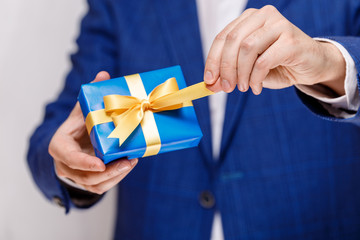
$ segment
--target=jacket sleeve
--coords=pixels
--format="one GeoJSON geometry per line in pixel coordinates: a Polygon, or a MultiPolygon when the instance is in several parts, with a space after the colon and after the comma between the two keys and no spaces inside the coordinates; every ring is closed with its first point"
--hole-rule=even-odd
{"type": "MultiPolygon", "coordinates": [[[[297,89],[296,90],[297,94],[303,103],[314,113],[324,119],[334,121],[343,122],[347,122],[355,124],[360,126],[360,112],[358,108],[356,112],[349,112],[349,114],[354,114],[354,116],[349,118],[340,118],[332,116],[322,105],[318,100],[312,97],[305,94],[297,89]]],[[[328,37],[328,38],[337,42],[341,44],[349,53],[354,60],[357,73],[356,80],[357,78],[357,86],[360,87],[360,74],[359,76],[360,68],[360,37],[349,36],[345,37],[328,37]]]]}
{"type": "MultiPolygon", "coordinates": [[[[349,0],[345,1],[341,1],[341,5],[346,7],[342,10],[346,11],[343,14],[344,18],[338,20],[343,28],[342,34],[339,36],[333,36],[323,37],[337,42],[343,46],[353,58],[357,72],[357,84],[358,90],[360,85],[360,21],[360,2],[357,0],[349,0]]],[[[298,90],[295,90],[303,103],[314,113],[320,117],[327,120],[352,123],[360,126],[360,113],[359,109],[348,113],[354,116],[350,118],[338,118],[331,115],[319,102],[319,101],[305,94],[298,90]]]]}
{"type": "MultiPolygon", "coordinates": [[[[47,105],[43,121],[33,134],[30,140],[30,145],[28,150],[27,161],[33,177],[38,186],[47,199],[52,200],[60,205],[64,206],[67,213],[71,207],[75,206],[73,201],[71,201],[71,192],[68,187],[63,184],[58,180],[54,170],[53,160],[48,151],[48,145],[53,135],[57,129],[67,117],[76,103],[81,84],[87,83],[94,79],[95,75],[100,71],[104,70],[113,75],[115,70],[114,64],[117,55],[115,46],[114,23],[112,17],[111,7],[109,1],[103,0],[88,0],[89,10],[83,19],[81,24],[80,35],[77,40],[78,49],[75,55],[71,55],[72,69],[68,75],[64,86],[57,100],[47,105]]],[[[88,207],[92,204],[80,206],[81,207],[88,207]]]]}

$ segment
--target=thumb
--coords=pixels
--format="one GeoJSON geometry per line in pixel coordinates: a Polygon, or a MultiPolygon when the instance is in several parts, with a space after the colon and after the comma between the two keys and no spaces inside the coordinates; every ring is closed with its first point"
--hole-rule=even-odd
{"type": "Polygon", "coordinates": [[[220,78],[218,78],[218,80],[214,82],[214,83],[210,85],[211,84],[206,84],[206,87],[210,90],[216,93],[222,90],[220,78]]]}
{"type": "Polygon", "coordinates": [[[94,82],[98,82],[110,79],[110,77],[109,73],[105,71],[102,71],[98,73],[95,78],[92,82],[92,83],[94,82]]]}
{"type": "Polygon", "coordinates": [[[289,87],[293,85],[294,85],[290,77],[285,77],[287,72],[285,72],[283,67],[278,67],[274,69],[271,69],[270,71],[263,82],[263,86],[264,88],[273,89],[281,89],[289,87]]]}
{"type": "MultiPolygon", "coordinates": [[[[98,73],[95,78],[91,83],[98,82],[110,79],[110,77],[109,73],[105,71],[102,71],[98,73]]],[[[82,112],[80,107],[79,102],[77,102],[70,115],[71,116],[76,116],[81,119],[83,120],[82,112]]]]}

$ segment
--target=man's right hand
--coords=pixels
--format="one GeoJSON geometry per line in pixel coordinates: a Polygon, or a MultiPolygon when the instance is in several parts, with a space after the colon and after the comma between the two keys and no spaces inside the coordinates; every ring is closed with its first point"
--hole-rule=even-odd
{"type": "MultiPolygon", "coordinates": [[[[105,165],[102,160],[96,157],[88,135],[86,129],[83,116],[78,101],[69,116],[63,124],[59,128],[54,135],[51,140],[48,151],[53,158],[56,172],[59,177],[64,177],[69,179],[93,193],[102,194],[110,189],[117,184],[134,168],[138,161],[138,159],[129,160],[125,158],[120,159],[109,164],[105,165]]],[[[94,82],[110,79],[108,72],[101,72],[97,74],[94,82]]]]}

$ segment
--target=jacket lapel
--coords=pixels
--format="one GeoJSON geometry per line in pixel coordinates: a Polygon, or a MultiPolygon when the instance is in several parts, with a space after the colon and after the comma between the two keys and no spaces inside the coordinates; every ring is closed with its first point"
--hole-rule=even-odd
{"type": "MultiPolygon", "coordinates": [[[[250,89],[247,93],[240,93],[236,88],[232,93],[228,94],[226,108],[223,128],[221,144],[219,159],[220,157],[220,163],[222,162],[221,160],[225,158],[225,155],[229,146],[230,146],[233,136],[236,131],[234,131],[236,127],[239,123],[241,113],[242,113],[245,106],[246,100],[248,98],[250,89]]],[[[246,5],[245,9],[250,8],[261,8],[258,4],[259,1],[249,0],[246,5]]],[[[242,13],[239,13],[239,17],[240,15],[242,13]]]]}
{"type": "MultiPolygon", "coordinates": [[[[231,144],[232,139],[236,131],[234,131],[237,125],[240,124],[241,116],[242,113],[246,104],[246,101],[251,93],[251,88],[247,93],[242,93],[235,89],[232,93],[228,95],[223,130],[220,153],[220,159],[224,159],[226,153],[228,148],[231,144]]],[[[259,9],[268,4],[274,5],[280,12],[286,8],[290,1],[283,1],[261,0],[249,0],[247,4],[246,8],[255,8],[259,9]]]]}
{"type": "Polygon", "coordinates": [[[224,159],[227,149],[230,145],[235,132],[235,128],[240,124],[239,120],[241,119],[241,113],[242,113],[246,103],[246,101],[251,93],[247,92],[248,93],[242,93],[235,89],[232,93],[228,94],[224,122],[222,137],[220,153],[219,157],[221,162],[221,159],[224,159]]]}
{"type": "MultiPolygon", "coordinates": [[[[188,86],[199,82],[203,80],[203,75],[204,63],[198,22],[196,5],[195,0],[170,0],[166,1],[158,0],[154,0],[156,9],[158,12],[159,20],[165,41],[168,45],[171,60],[170,65],[180,65],[183,71],[188,86]]],[[[209,107],[207,98],[203,98],[193,102],[198,118],[198,120],[204,136],[199,145],[200,150],[207,161],[212,161],[211,138],[211,129],[209,116],[209,107]]]]}

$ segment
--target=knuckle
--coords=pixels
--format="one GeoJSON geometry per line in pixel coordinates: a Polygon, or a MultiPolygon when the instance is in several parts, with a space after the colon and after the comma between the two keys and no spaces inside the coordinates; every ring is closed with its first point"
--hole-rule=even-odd
{"type": "Polygon", "coordinates": [[[246,9],[243,13],[244,14],[251,14],[255,12],[256,11],[258,10],[254,8],[250,8],[246,9]]]}
{"type": "Polygon", "coordinates": [[[258,58],[256,62],[254,67],[258,70],[263,70],[267,68],[268,66],[268,62],[266,58],[265,57],[261,57],[259,58],[258,58]]]}
{"type": "Polygon", "coordinates": [[[231,31],[226,37],[226,41],[233,41],[237,39],[238,38],[238,34],[237,31],[231,31]]]}
{"type": "Polygon", "coordinates": [[[289,34],[285,39],[286,44],[290,46],[297,46],[299,44],[298,39],[297,39],[291,34],[289,34]]]}
{"type": "Polygon", "coordinates": [[[59,177],[66,177],[66,175],[62,169],[56,168],[56,172],[59,177]]]}
{"type": "Polygon", "coordinates": [[[70,159],[66,158],[65,157],[62,161],[64,164],[70,168],[75,169],[75,164],[70,159]]]}
{"type": "Polygon", "coordinates": [[[288,38],[287,40],[287,44],[290,46],[294,46],[298,45],[297,40],[294,38],[288,38]]]}
{"type": "Polygon", "coordinates": [[[263,7],[262,6],[261,10],[267,13],[272,13],[277,12],[277,9],[272,5],[267,5],[263,7]]]}
{"type": "Polygon", "coordinates": [[[101,195],[105,192],[105,188],[104,190],[100,185],[96,185],[88,187],[88,191],[89,189],[90,191],[95,193],[99,195],[101,195]]]}
{"type": "Polygon", "coordinates": [[[90,192],[98,194],[96,191],[93,186],[84,186],[85,189],[90,192]]]}
{"type": "Polygon", "coordinates": [[[287,34],[283,36],[281,40],[285,47],[286,46],[294,46],[298,45],[298,40],[294,37],[292,33],[287,33],[287,34]]]}
{"type": "Polygon", "coordinates": [[[53,157],[54,157],[56,149],[56,135],[54,135],[50,141],[50,142],[48,146],[48,153],[53,157]]]}
{"type": "Polygon", "coordinates": [[[226,33],[222,31],[221,33],[220,31],[220,33],[216,35],[215,40],[220,41],[225,41],[227,36],[227,34],[226,33]]]}
{"type": "Polygon", "coordinates": [[[282,31],[290,36],[294,35],[293,34],[293,24],[285,18],[283,18],[279,20],[274,24],[274,28],[275,27],[279,29],[284,30],[282,31]]]}
{"type": "Polygon", "coordinates": [[[86,174],[82,174],[79,178],[79,180],[80,180],[82,184],[89,185],[93,184],[92,183],[92,177],[91,179],[90,175],[86,174]]]}
{"type": "Polygon", "coordinates": [[[235,67],[230,61],[226,60],[222,60],[221,62],[221,66],[220,67],[222,70],[235,69],[235,67]]]}
{"type": "Polygon", "coordinates": [[[53,147],[52,140],[51,140],[48,147],[48,153],[53,157],[54,157],[53,155],[54,151],[53,153],[53,147]]]}
{"type": "Polygon", "coordinates": [[[240,47],[240,51],[244,51],[246,53],[250,52],[253,48],[254,50],[255,45],[255,41],[251,38],[246,38],[245,40],[241,42],[240,47]]]}
{"type": "Polygon", "coordinates": [[[288,28],[289,26],[290,25],[288,20],[284,18],[282,19],[281,19],[275,23],[275,26],[279,28],[284,29],[288,28]]]}

